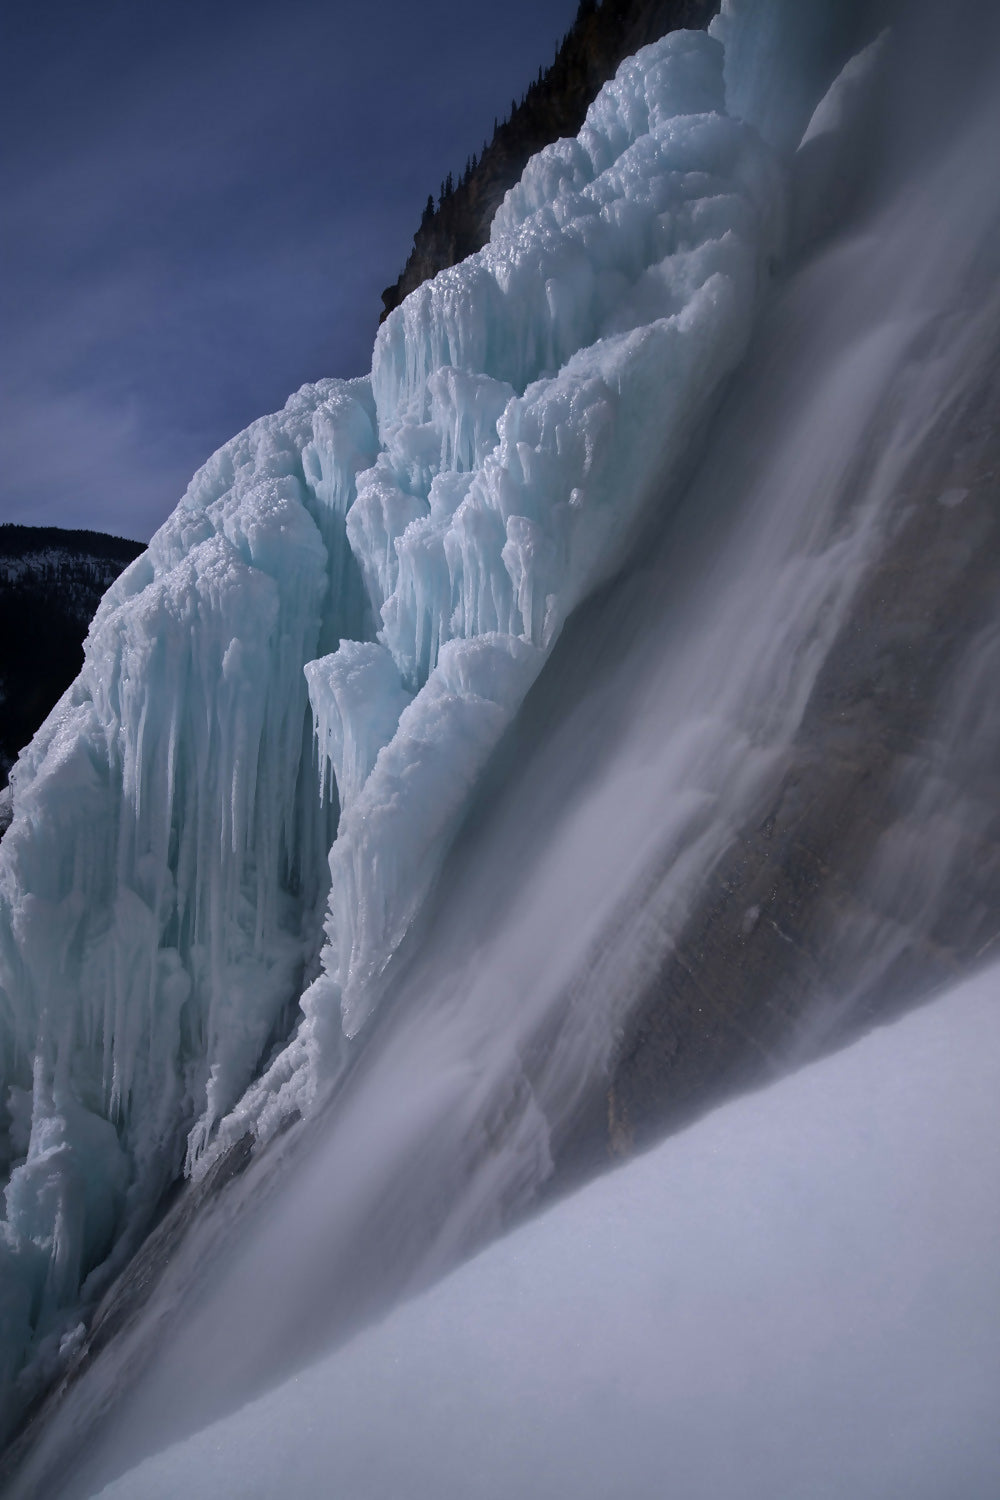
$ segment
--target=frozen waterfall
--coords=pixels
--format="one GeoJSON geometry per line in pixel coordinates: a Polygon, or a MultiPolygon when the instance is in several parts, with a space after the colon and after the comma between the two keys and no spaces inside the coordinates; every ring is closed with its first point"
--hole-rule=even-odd
{"type": "Polygon", "coordinates": [[[642,510],[683,456],[722,381],[742,357],[768,266],[781,249],[786,172],[752,127],[725,113],[722,45],[703,34],[680,32],[627,61],[594,103],[579,139],[547,148],[502,205],[488,248],[411,296],[379,333],[370,380],[309,386],[225,446],[195,478],[175,513],[104,600],[88,638],[85,668],[14,772],[15,815],[0,865],[0,1035],[10,1177],[3,1235],[7,1377],[34,1336],[58,1344],[85,1277],[93,1296],[126,1255],[179,1164],[202,1171],[223,1142],[272,1129],[337,1073],[346,1044],[377,1006],[387,965],[424,901],[478,776],[577,601],[620,562],[642,510]],[[239,1103],[308,979],[298,1035],[246,1101],[239,1103]],[[329,890],[322,952],[316,913],[329,890]],[[307,689],[319,755],[307,730],[307,689]]]}
{"type": "MultiPolygon", "coordinates": [[[[70,1446],[171,1320],[165,1351],[111,1430],[118,1467],[236,1407],[400,1295],[429,1283],[531,1206],[602,1091],[634,1002],[678,941],[702,885],[782,767],[865,581],[886,554],[935,433],[986,381],[998,344],[996,184],[978,172],[998,123],[995,102],[976,94],[915,172],[876,108],[905,40],[868,26],[862,3],[727,0],[709,33],[675,32],[626,61],[593,103],[581,134],[542,151],[500,207],[486,248],[412,293],[379,330],[370,378],[309,385],[213,456],[152,543],[107,594],[89,633],[85,669],[16,766],[13,823],[0,848],[0,1032],[8,1213],[0,1228],[0,1366],[12,1415],[85,1347],[87,1318],[138,1246],[178,1173],[206,1183],[232,1150],[257,1152],[246,1173],[190,1227],[144,1314],[69,1393],[54,1422],[53,1451],[70,1446]]],[[[988,618],[955,684],[955,721],[988,748],[1000,719],[984,686],[998,622],[988,618]]],[[[922,914],[936,910],[975,802],[942,808],[941,877],[921,883],[922,914]]],[[[869,986],[882,983],[907,935],[900,920],[882,945],[861,936],[869,986]]],[[[872,869],[881,890],[911,874],[886,840],[872,869]]]]}

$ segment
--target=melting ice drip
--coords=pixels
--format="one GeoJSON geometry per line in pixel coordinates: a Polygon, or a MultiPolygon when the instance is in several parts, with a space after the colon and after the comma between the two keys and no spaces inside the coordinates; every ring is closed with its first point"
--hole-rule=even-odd
{"type": "Polygon", "coordinates": [[[625,62],[592,106],[580,136],[543,150],[499,209],[486,249],[417,290],[379,331],[370,380],[309,385],[214,455],[148,549],[107,594],[89,633],[85,667],[15,770],[15,820],[0,853],[0,1053],[9,1119],[7,1213],[0,1242],[3,1342],[8,1376],[41,1337],[40,1367],[52,1358],[79,1296],[99,1292],[183,1158],[194,1172],[248,1128],[264,1136],[328,1082],[382,995],[387,965],[424,901],[475,781],[577,602],[618,564],[652,495],[662,496],[723,381],[743,355],[769,267],[786,244],[788,159],[821,89],[830,49],[828,6],[811,32],[789,24],[790,0],[765,0],[755,9],[733,0],[710,35],[677,32],[625,62]],[[295,999],[303,1011],[295,1036],[247,1093],[295,999]],[[798,76],[787,110],[773,110],[774,80],[798,76]],[[726,86],[742,117],[725,113],[726,86]]]}

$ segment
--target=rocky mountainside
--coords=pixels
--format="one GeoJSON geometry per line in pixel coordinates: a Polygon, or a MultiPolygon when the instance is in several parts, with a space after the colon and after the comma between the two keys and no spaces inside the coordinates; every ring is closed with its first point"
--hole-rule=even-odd
{"type": "Polygon", "coordinates": [[[98,602],[111,583],[144,548],[137,542],[92,531],[0,524],[0,705],[0,786],[5,786],[11,764],[81,668],[83,639],[98,602]]]}
{"type": "Polygon", "coordinates": [[[607,1149],[618,1155],[643,1147],[741,1088],[759,1086],[793,1062],[839,1045],[996,956],[1000,939],[1000,726],[992,687],[997,659],[997,558],[1000,553],[1000,438],[995,419],[1000,386],[996,348],[990,364],[925,443],[898,495],[891,533],[818,677],[801,724],[768,797],[738,834],[700,893],[677,944],[664,955],[630,1020],[612,1068],[605,1112],[607,1149]]]}
{"type": "Polygon", "coordinates": [[[529,158],[554,140],[579,133],[588,107],[623,59],[677,27],[703,28],[719,8],[716,0],[582,0],[576,17],[547,71],[540,68],[536,78],[484,145],[480,158],[471,157],[456,185],[450,173],[441,186],[437,204],[430,196],[409,257],[399,279],[383,292],[384,318],[420,284],[481,248],[488,241],[491,221],[506,192],[518,181],[529,158]]]}

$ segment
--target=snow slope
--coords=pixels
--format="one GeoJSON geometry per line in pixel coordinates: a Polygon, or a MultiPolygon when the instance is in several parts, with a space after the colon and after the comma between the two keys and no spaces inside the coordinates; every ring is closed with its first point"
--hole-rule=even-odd
{"type": "Polygon", "coordinates": [[[642,1157],[557,1204],[367,1331],[236,1413],[138,1465],[99,1493],[108,1500],[343,1495],[355,1500],[490,1500],[676,1496],[683,1500],[770,1500],[776,1496],[988,1500],[1000,1490],[1000,1445],[994,1416],[1000,1381],[1000,1193],[995,1162],[1000,1116],[1000,969],[992,968],[932,1005],[755,1095],[734,1102],[642,1157]]]}

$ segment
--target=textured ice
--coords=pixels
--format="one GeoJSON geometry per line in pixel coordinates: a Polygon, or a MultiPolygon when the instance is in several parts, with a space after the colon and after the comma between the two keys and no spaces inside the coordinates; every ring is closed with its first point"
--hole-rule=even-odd
{"type": "Polygon", "coordinates": [[[263,1133],[317,1092],[379,1000],[395,954],[432,886],[472,786],[576,604],[620,563],[648,506],[670,504],[672,481],[746,346],[762,291],[786,241],[788,167],[784,159],[826,85],[823,19],[804,30],[780,0],[725,5],[716,37],[679,31],[628,59],[592,105],[579,137],[544,149],[500,207],[486,248],[415,291],[379,330],[369,380],[310,385],[215,454],[149,548],[107,594],[88,637],[85,668],[14,770],[15,820],[0,849],[0,1051],[10,1180],[2,1236],[5,1342],[14,1369],[30,1337],[65,1332],[79,1284],[117,1242],[121,1254],[181,1162],[194,1172],[248,1128],[263,1133]],[[761,112],[785,69],[794,108],[771,132],[761,112]],[[299,1033],[246,1093],[302,994],[299,1033]],[[771,48],[763,62],[748,41],[750,15],[771,48]]]}
{"type": "Polygon", "coordinates": [[[870,0],[837,0],[833,4],[805,3],[801,0],[724,0],[708,32],[724,43],[727,104],[729,112],[753,124],[767,141],[784,154],[793,151],[803,135],[817,102],[856,46],[872,8],[870,0]]]}
{"type": "MultiPolygon", "coordinates": [[[[331,887],[323,958],[326,975],[316,983],[320,995],[335,980],[348,1036],[356,1032],[378,998],[380,975],[419,909],[436,873],[436,855],[453,829],[485,761],[541,665],[541,652],[518,635],[493,633],[468,641],[448,641],[423,689],[404,710],[393,738],[380,752],[362,794],[346,808],[330,855],[331,887]]],[[[316,1001],[310,994],[307,1009],[316,1001]]]]}
{"type": "Polygon", "coordinates": [[[380,749],[394,736],[403,709],[413,697],[401,683],[399,672],[389,652],[377,643],[345,641],[337,652],[307,663],[305,669],[321,768],[321,798],[337,797],[342,811],[354,802],[368,779],[380,749]]]}
{"type": "MultiPolygon", "coordinates": [[[[363,592],[343,585],[349,559],[323,544],[328,508],[351,503],[353,466],[369,463],[375,443],[364,383],[328,382],[299,392],[277,416],[263,419],[221,449],[197,476],[170,520],[107,594],[89,632],[84,669],[13,770],[15,816],[0,853],[0,1067],[10,1129],[3,1136],[11,1172],[0,1249],[8,1300],[31,1302],[37,1328],[44,1332],[125,1223],[137,1224],[185,1159],[193,1160],[260,1064],[274,1026],[316,955],[316,910],[325,893],[333,817],[319,807],[302,664],[315,655],[323,630],[359,632],[363,592]],[[330,435],[346,431],[353,440],[333,452],[330,435]]],[[[15,1364],[22,1340],[10,1333],[2,1343],[15,1364]]]]}

